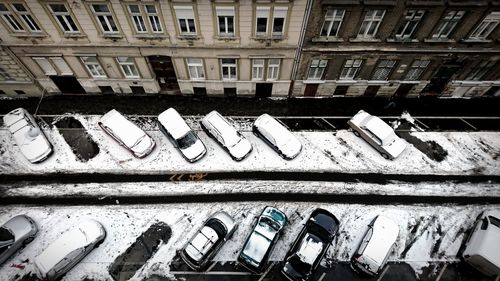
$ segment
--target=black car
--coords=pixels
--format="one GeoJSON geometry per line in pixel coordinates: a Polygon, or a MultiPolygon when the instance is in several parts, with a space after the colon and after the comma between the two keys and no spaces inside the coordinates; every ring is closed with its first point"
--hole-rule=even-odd
{"type": "Polygon", "coordinates": [[[310,279],[313,273],[326,253],[330,245],[338,231],[339,227],[339,220],[331,213],[323,209],[316,209],[313,212],[285,257],[285,264],[281,271],[284,276],[293,281],[305,281],[310,279]]]}

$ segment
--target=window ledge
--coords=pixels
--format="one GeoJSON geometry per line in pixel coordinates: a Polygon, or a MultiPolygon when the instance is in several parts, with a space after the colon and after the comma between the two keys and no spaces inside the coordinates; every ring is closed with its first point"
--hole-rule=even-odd
{"type": "Polygon", "coordinates": [[[310,79],[306,80],[303,80],[302,83],[305,84],[324,84],[325,82],[325,80],[319,80],[310,79]]]}
{"type": "Polygon", "coordinates": [[[368,80],[367,83],[369,85],[386,85],[390,83],[389,81],[383,80],[368,80]]]}
{"type": "Polygon", "coordinates": [[[168,39],[169,37],[168,35],[160,34],[137,34],[133,36],[138,39],[150,40],[154,40],[158,39],[159,40],[168,39]]]}
{"type": "Polygon", "coordinates": [[[344,39],[337,37],[326,37],[320,36],[322,37],[316,37],[312,38],[312,42],[344,42],[344,39]]]}
{"type": "Polygon", "coordinates": [[[425,82],[422,80],[423,81],[417,80],[402,80],[401,79],[400,84],[420,84],[420,82],[425,82]]]}
{"type": "Polygon", "coordinates": [[[104,34],[102,35],[104,38],[115,39],[119,39],[123,38],[123,35],[119,34],[104,34]]]}
{"type": "Polygon", "coordinates": [[[65,33],[62,35],[66,38],[82,38],[87,37],[86,35],[79,33],[65,33]]]}
{"type": "Polygon", "coordinates": [[[441,39],[439,38],[427,38],[429,39],[424,39],[424,42],[427,43],[456,43],[456,40],[445,38],[441,39]]]}
{"type": "Polygon", "coordinates": [[[221,41],[236,41],[241,39],[240,37],[234,36],[222,36],[218,35],[220,36],[215,36],[215,39],[221,41]]]}
{"type": "Polygon", "coordinates": [[[361,37],[357,37],[355,38],[351,38],[350,37],[349,42],[372,42],[370,43],[377,42],[381,42],[381,40],[377,38],[361,37]]]}
{"type": "Polygon", "coordinates": [[[201,38],[198,35],[194,34],[181,34],[177,36],[178,39],[183,40],[198,40],[201,38]]]}
{"type": "Polygon", "coordinates": [[[390,43],[418,43],[419,41],[418,39],[404,38],[387,38],[386,41],[390,43]]]}
{"type": "Polygon", "coordinates": [[[25,38],[42,38],[47,37],[47,35],[42,33],[27,33],[23,34],[19,33],[17,33],[13,34],[14,37],[25,38]]]}
{"type": "Polygon", "coordinates": [[[468,43],[489,43],[493,42],[493,40],[487,39],[475,39],[469,38],[467,39],[462,39],[461,42],[468,43]]]}
{"type": "Polygon", "coordinates": [[[336,82],[337,85],[352,85],[357,83],[357,81],[356,80],[348,79],[338,79],[336,82]]]}
{"type": "Polygon", "coordinates": [[[264,35],[256,35],[258,36],[251,37],[251,39],[259,41],[266,41],[270,40],[279,41],[284,40],[286,39],[284,35],[274,35],[270,36],[264,35]]]}

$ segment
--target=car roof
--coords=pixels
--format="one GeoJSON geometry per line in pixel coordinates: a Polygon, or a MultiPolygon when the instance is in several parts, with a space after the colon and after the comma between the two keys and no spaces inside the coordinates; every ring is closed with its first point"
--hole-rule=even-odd
{"type": "Polygon", "coordinates": [[[281,140],[286,140],[290,138],[294,138],[294,136],[286,127],[271,116],[267,114],[262,114],[262,115],[258,117],[256,121],[255,120],[254,125],[258,127],[259,129],[264,130],[273,136],[276,140],[276,141],[281,140]]]}
{"type": "Polygon", "coordinates": [[[371,116],[366,118],[363,122],[364,123],[364,127],[369,130],[374,134],[383,142],[388,137],[392,135],[394,135],[394,130],[386,123],[378,117],[376,116],[371,116]]]}
{"type": "Polygon", "coordinates": [[[25,109],[21,108],[18,108],[13,110],[8,113],[3,117],[4,123],[5,126],[8,127],[20,120],[23,119],[27,112],[25,109]]]}
{"type": "Polygon", "coordinates": [[[195,235],[186,247],[185,251],[192,259],[196,261],[200,261],[220,238],[218,236],[216,231],[212,228],[208,226],[203,226],[195,235]]]}
{"type": "Polygon", "coordinates": [[[230,131],[232,132],[237,130],[226,120],[226,118],[221,115],[216,111],[212,111],[206,116],[203,119],[214,126],[218,129],[220,133],[224,133],[225,132],[221,132],[221,128],[224,131],[230,131]]]}
{"type": "Polygon", "coordinates": [[[169,108],[163,112],[157,117],[159,121],[172,136],[173,138],[177,139],[183,136],[191,130],[191,129],[186,123],[179,113],[173,108],[169,108]]]}
{"type": "Polygon", "coordinates": [[[324,246],[324,242],[318,237],[310,233],[306,233],[303,238],[299,247],[297,250],[296,254],[302,262],[311,265],[314,263],[322,251],[324,246]]]}
{"type": "Polygon", "coordinates": [[[129,147],[133,146],[139,138],[145,135],[145,132],[135,124],[126,118],[119,112],[114,109],[104,115],[100,118],[100,122],[104,125],[109,128],[129,147]]]}
{"type": "Polygon", "coordinates": [[[373,232],[369,242],[364,250],[363,254],[369,257],[381,266],[385,258],[387,253],[391,248],[396,240],[399,234],[399,226],[395,222],[388,218],[383,216],[378,216],[373,223],[373,232]]]}

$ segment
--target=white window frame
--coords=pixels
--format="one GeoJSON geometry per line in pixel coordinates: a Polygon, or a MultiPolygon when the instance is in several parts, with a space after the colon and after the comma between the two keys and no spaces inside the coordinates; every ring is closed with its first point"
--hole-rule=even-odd
{"type": "Polygon", "coordinates": [[[325,37],[337,37],[342,24],[345,13],[345,9],[328,9],[325,15],[323,25],[320,31],[320,36],[325,37]],[[325,35],[323,31],[327,31],[325,35]],[[336,25],[336,28],[333,27],[336,25]]]}
{"type": "Polygon", "coordinates": [[[387,80],[389,77],[396,64],[396,60],[389,60],[385,59],[379,61],[372,76],[372,80],[381,81],[387,80]]]}
{"type": "Polygon", "coordinates": [[[425,14],[425,10],[407,10],[404,17],[404,21],[402,24],[398,29],[395,35],[396,39],[408,39],[413,37],[416,30],[421,21],[425,14]]]}
{"type": "Polygon", "coordinates": [[[222,80],[227,81],[234,81],[238,79],[238,60],[235,58],[222,58],[220,59],[221,67],[221,72],[222,80]],[[225,67],[227,70],[228,76],[226,77],[224,77],[224,71],[225,67]],[[234,60],[234,63],[224,62],[224,60],[234,60]],[[231,69],[234,69],[234,76],[231,75],[231,69]]]}
{"type": "Polygon", "coordinates": [[[107,78],[107,76],[104,70],[100,64],[99,61],[96,56],[84,56],[80,57],[80,59],[85,66],[90,75],[94,78],[107,78]]]}
{"type": "Polygon", "coordinates": [[[324,59],[312,59],[309,68],[308,76],[307,80],[322,80],[324,72],[328,64],[328,60],[324,59]]]}
{"type": "Polygon", "coordinates": [[[186,62],[188,69],[189,75],[191,80],[205,80],[205,75],[204,68],[203,59],[199,58],[186,58],[186,62]]]}
{"type": "Polygon", "coordinates": [[[143,6],[143,8],[148,18],[150,27],[152,32],[155,33],[163,33],[163,28],[160,14],[159,9],[160,8],[153,4],[147,4],[143,6]],[[148,7],[152,7],[156,10],[153,12],[148,10],[148,7]]]}
{"type": "Polygon", "coordinates": [[[362,59],[347,59],[345,62],[339,78],[341,80],[354,80],[354,79],[361,68],[363,61],[362,59]]]}
{"type": "Polygon", "coordinates": [[[284,36],[286,27],[288,10],[288,7],[284,6],[275,6],[273,10],[273,18],[271,30],[272,32],[272,36],[284,36]],[[275,26],[276,19],[283,19],[282,28],[281,26],[281,31],[275,31],[276,25],[275,26]]]}
{"type": "Polygon", "coordinates": [[[269,25],[270,27],[269,20],[271,11],[271,7],[263,6],[259,6],[257,7],[256,8],[256,15],[255,20],[256,24],[255,25],[255,35],[258,36],[267,36],[267,35],[269,31],[269,25]],[[266,30],[264,31],[258,31],[258,20],[259,18],[266,19],[266,30]]]}
{"type": "Polygon", "coordinates": [[[458,23],[462,18],[465,14],[465,11],[461,10],[455,10],[451,11],[448,11],[446,15],[440,20],[438,27],[434,33],[433,32],[432,38],[448,38],[449,36],[453,31],[458,23]]]}
{"type": "Polygon", "coordinates": [[[33,57],[32,59],[35,61],[42,70],[46,76],[49,76],[58,75],[58,73],[54,66],[51,64],[47,57],[33,57]]]}
{"type": "Polygon", "coordinates": [[[141,8],[142,5],[136,4],[129,4],[128,6],[127,4],[127,9],[130,15],[134,28],[137,33],[148,33],[148,29],[146,25],[146,22],[142,13],[141,8]],[[132,7],[137,8],[137,11],[132,11],[132,7]]]}
{"type": "Polygon", "coordinates": [[[372,38],[375,37],[382,22],[384,18],[386,11],[386,10],[375,9],[373,10],[368,10],[365,15],[362,23],[358,33],[358,37],[368,38],[372,38]],[[373,29],[372,33],[369,33],[372,28],[375,24],[375,28],[373,29]],[[364,32],[363,30],[363,26],[366,25],[364,29],[364,32]],[[381,15],[377,14],[381,13],[381,15]]]}
{"type": "Polygon", "coordinates": [[[267,80],[270,81],[278,80],[279,78],[279,73],[281,60],[276,58],[271,58],[266,62],[268,63],[267,72],[267,80]]]}
{"type": "Polygon", "coordinates": [[[40,67],[43,71],[45,75],[49,76],[64,75],[73,75],[73,72],[69,66],[66,62],[63,57],[55,56],[52,56],[48,57],[34,57],[32,58],[40,67]]]}
{"type": "Polygon", "coordinates": [[[469,39],[481,40],[485,40],[495,29],[499,23],[500,21],[500,11],[494,11],[489,13],[474,30],[471,34],[470,33],[469,39]]]}
{"type": "Polygon", "coordinates": [[[404,80],[411,81],[415,81],[420,79],[423,73],[426,69],[430,63],[430,60],[414,60],[407,73],[404,80]]]}
{"type": "Polygon", "coordinates": [[[26,5],[20,2],[14,2],[16,3],[11,3],[12,10],[14,11],[28,29],[30,32],[37,33],[41,33],[42,31],[40,27],[34,17],[30,12],[26,6],[26,5]],[[14,6],[16,5],[20,5],[23,7],[24,11],[20,11],[14,6]]]}
{"type": "Polygon", "coordinates": [[[136,65],[133,57],[117,57],[116,60],[117,62],[120,66],[122,72],[125,78],[140,78],[140,75],[136,65]]]}
{"type": "Polygon", "coordinates": [[[216,9],[216,23],[218,35],[222,37],[230,37],[235,36],[236,32],[236,21],[235,10],[234,6],[217,6],[216,9]],[[224,30],[225,31],[221,32],[220,20],[222,19],[224,22],[224,30]],[[232,31],[230,30],[229,25],[229,19],[232,18],[232,31]]]}
{"type": "Polygon", "coordinates": [[[264,73],[265,59],[253,59],[252,62],[252,80],[255,81],[262,81],[264,76],[264,73]]]}
{"type": "Polygon", "coordinates": [[[71,69],[69,65],[68,65],[63,57],[50,57],[50,60],[51,62],[56,68],[59,72],[60,75],[73,75],[73,71],[71,69]]]}
{"type": "Polygon", "coordinates": [[[99,4],[91,4],[91,8],[94,14],[95,18],[103,33],[104,34],[115,34],[119,33],[119,28],[117,22],[114,17],[111,9],[109,5],[105,3],[101,3],[99,4]],[[106,12],[96,12],[95,7],[96,6],[104,6],[106,7],[108,11],[106,12]],[[106,31],[100,19],[98,18],[102,17],[109,31],[106,31]],[[113,23],[116,29],[117,30],[113,30],[113,28],[111,24],[111,22],[113,23]]]}
{"type": "Polygon", "coordinates": [[[7,11],[0,11],[0,14],[3,19],[6,23],[11,29],[12,31],[17,32],[26,32],[25,28],[19,21],[11,10],[7,3],[0,3],[0,5],[4,7],[7,11]]]}
{"type": "Polygon", "coordinates": [[[195,14],[193,6],[174,6],[174,8],[177,20],[178,29],[181,35],[196,35],[198,30],[196,20],[195,14]],[[189,20],[193,20],[193,26],[194,30],[191,30],[191,28],[189,25],[189,20]],[[184,22],[186,26],[186,31],[183,31],[181,25],[182,27],[181,22],[184,22]]]}
{"type": "Polygon", "coordinates": [[[59,26],[64,33],[80,33],[78,26],[72,16],[68,9],[68,8],[65,3],[49,3],[47,5],[53,17],[57,22],[59,26]],[[53,10],[53,5],[59,5],[63,6],[66,11],[64,12],[60,12],[62,11],[57,12],[53,10]],[[65,24],[68,29],[64,28],[65,24]],[[74,29],[72,25],[75,25],[73,26],[77,29],[74,29]]]}

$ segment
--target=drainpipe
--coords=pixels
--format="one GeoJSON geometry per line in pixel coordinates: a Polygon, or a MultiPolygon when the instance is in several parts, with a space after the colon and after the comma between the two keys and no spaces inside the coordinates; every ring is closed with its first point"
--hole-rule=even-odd
{"type": "Polygon", "coordinates": [[[307,0],[307,2],[303,20],[301,30],[299,37],[299,42],[295,55],[293,67],[292,66],[291,82],[289,90],[288,97],[290,98],[292,95],[293,88],[299,65],[302,53],[302,48],[304,43],[305,37],[306,29],[309,19],[311,13],[312,5],[314,0],[307,0]]]}

